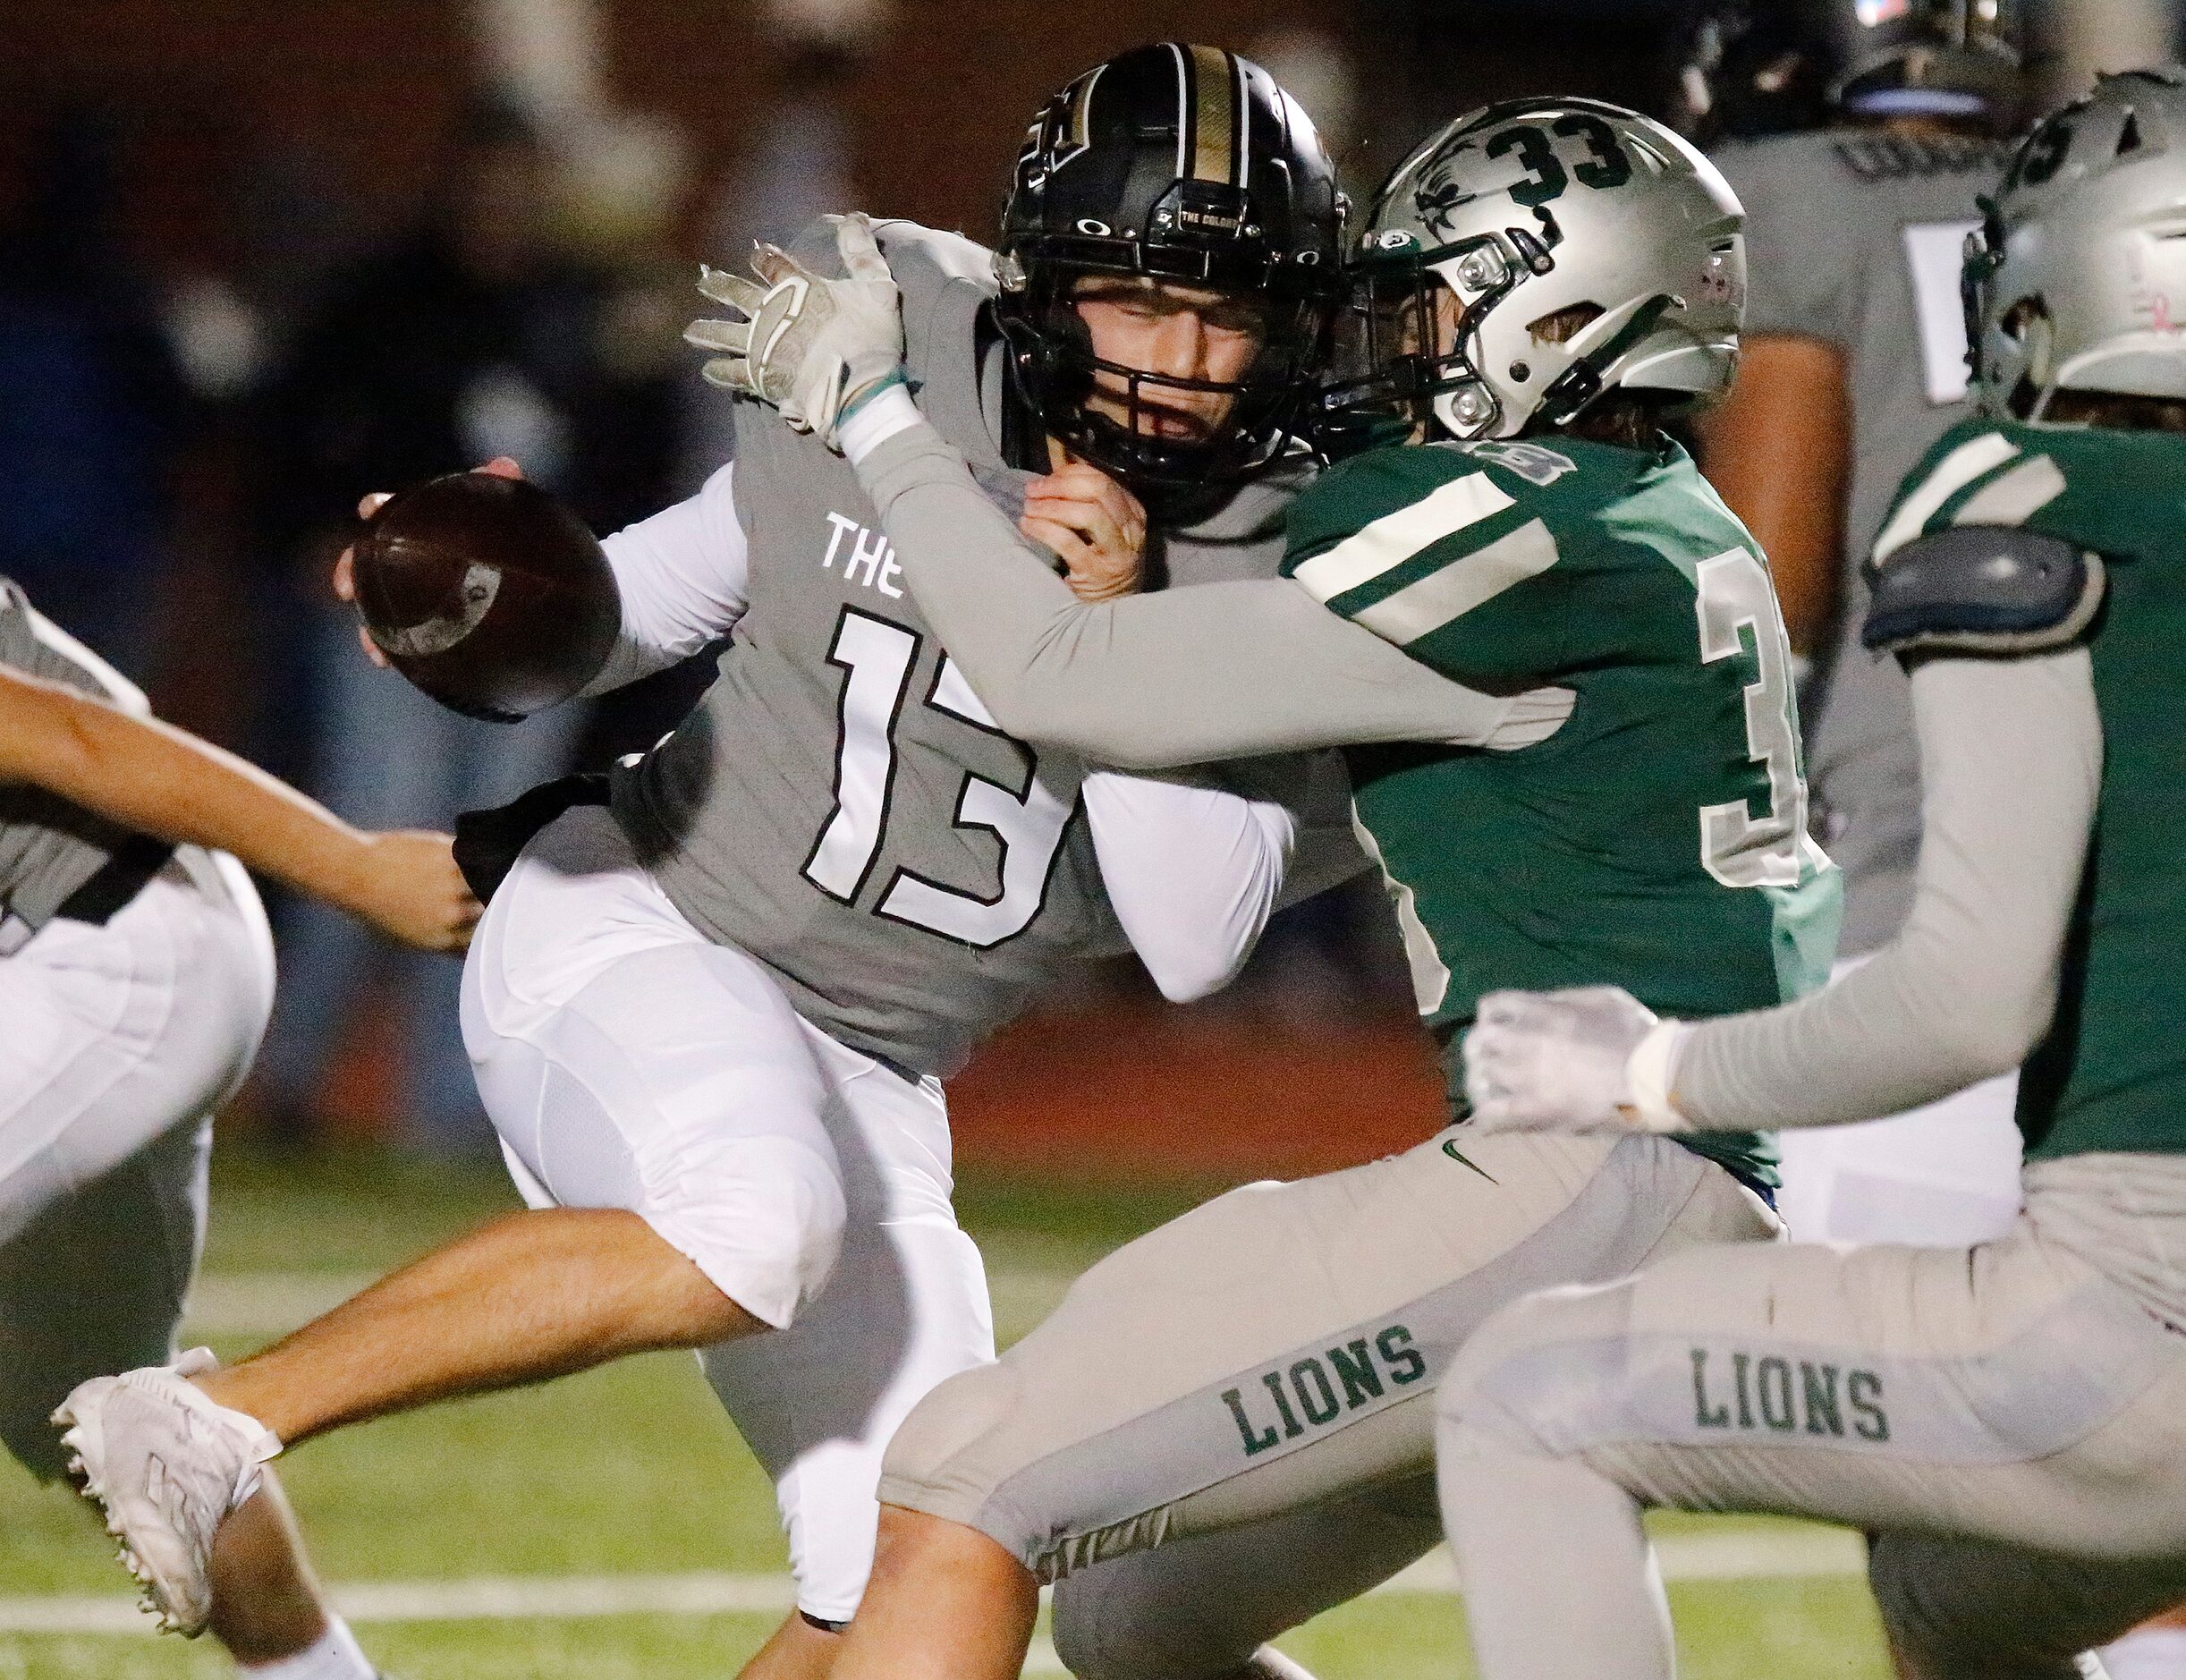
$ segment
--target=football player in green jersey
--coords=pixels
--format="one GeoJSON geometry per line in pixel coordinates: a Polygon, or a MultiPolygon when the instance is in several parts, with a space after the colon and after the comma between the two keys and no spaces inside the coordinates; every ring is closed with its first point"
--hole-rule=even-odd
{"type": "Polygon", "coordinates": [[[2186,341],[2171,312],[2186,280],[2186,81],[2171,72],[2114,76],[2040,125],[2021,150],[1965,265],[1980,417],[1953,428],[1906,481],[1874,549],[1866,642],[1909,665],[1924,776],[1926,834],[1912,915],[1894,945],[1828,992],[1789,1007],[1688,1024],[1611,988],[1487,997],[1466,1048],[1469,1086],[1483,1129],[1635,1135],[1752,1122],[1817,1126],[1911,1106],[2019,1066],[2026,1212],[2004,1238],[1969,1249],[1803,1247],[1686,1256],[1607,1287],[1528,1299],[1480,1329],[1444,1387],[1439,1439],[1444,1503],[1467,1582],[1472,1637],[1488,1680],[1652,1680],[1673,1672],[1669,1628],[1638,1519],[1642,1506],[1770,1511],[1842,1521],[1877,1533],[1870,1573],[1902,1672],[1924,1680],[2062,1680],[2134,1620],[2186,1596],[2186,877],[2177,838],[2186,825],[2186,341]]]}
{"type": "MultiPolygon", "coordinates": [[[[1836,878],[1808,842],[1784,639],[1763,558],[1655,419],[1725,384],[1734,361],[1743,267],[1740,207],[1710,165],[1664,128],[1613,106],[1552,98],[1502,105],[1452,123],[1395,174],[1368,219],[1360,279],[1360,388],[1411,437],[1328,472],[1294,507],[1287,577],[1079,607],[890,380],[895,346],[871,342],[888,271],[846,225],[847,282],[800,275],[808,329],[775,341],[821,377],[778,367],[782,386],[843,394],[841,441],[871,493],[920,606],[1004,728],[1122,765],[1164,765],[1314,742],[1349,749],[1360,829],[1389,875],[1426,1021],[1444,1043],[1457,1092],[1455,1043],[1484,988],[1614,973],[1640,994],[1707,1015],[1769,1005],[1808,988],[1827,967],[1836,878]],[[1448,733],[1426,741],[1390,700],[1425,667],[1447,680],[1448,733]]],[[[842,1675],[1014,1676],[1043,1578],[1060,1578],[1055,1638],[1072,1671],[1094,1680],[1286,1672],[1259,1642],[1394,1573],[1436,1541],[1427,1396],[1476,1323],[1529,1286],[1604,1278],[1620,1258],[1775,1235],[1767,1145],[1751,1133],[1680,1140],[1475,1139],[1454,1099],[1452,1127],[1406,1154],[1318,1179],[1237,1191],[1111,1256],[1000,1363],[945,1383],[902,1429],[889,1455],[877,1574],[843,1650],[842,1675]]]]}

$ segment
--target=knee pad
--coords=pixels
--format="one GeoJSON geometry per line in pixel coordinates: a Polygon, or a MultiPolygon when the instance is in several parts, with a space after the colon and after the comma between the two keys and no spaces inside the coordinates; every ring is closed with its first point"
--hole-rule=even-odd
{"type": "Polygon", "coordinates": [[[879,1491],[881,1501],[981,1530],[1029,1563],[1035,1537],[996,1534],[987,1520],[993,1495],[1013,1467],[1000,1430],[1014,1408],[1018,1387],[1015,1372],[1005,1361],[961,1372],[938,1385],[914,1408],[895,1433],[885,1455],[879,1491]]]}
{"type": "Polygon", "coordinates": [[[729,1140],[678,1163],[674,1183],[645,1184],[639,1211],[664,1239],[692,1260],[729,1299],[775,1328],[786,1328],[822,1292],[841,1252],[846,1221],[845,1196],[835,1164],[788,1138],[755,1137],[729,1140]]]}

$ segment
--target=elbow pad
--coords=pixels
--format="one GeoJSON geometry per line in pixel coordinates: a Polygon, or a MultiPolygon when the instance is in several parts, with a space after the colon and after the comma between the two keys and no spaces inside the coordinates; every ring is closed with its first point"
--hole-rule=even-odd
{"type": "Polygon", "coordinates": [[[2011,656],[2052,649],[2072,643],[2095,617],[2106,589],[2103,560],[2054,537],[2012,528],[1967,526],[1940,530],[1895,549],[1879,564],[1871,559],[1863,569],[1871,591],[1871,607],[1861,636],[1867,649],[1905,656],[1930,650],[2011,656]]]}

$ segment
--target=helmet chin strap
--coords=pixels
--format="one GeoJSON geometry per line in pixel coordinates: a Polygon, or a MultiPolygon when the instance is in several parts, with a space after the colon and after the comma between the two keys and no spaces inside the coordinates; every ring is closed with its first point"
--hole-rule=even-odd
{"type": "Polygon", "coordinates": [[[1553,427],[1566,424],[1603,392],[1606,374],[1615,362],[1646,338],[1672,308],[1682,307],[1682,301],[1670,293],[1658,293],[1636,309],[1624,326],[1591,352],[1575,360],[1544,393],[1533,414],[1553,427]]]}

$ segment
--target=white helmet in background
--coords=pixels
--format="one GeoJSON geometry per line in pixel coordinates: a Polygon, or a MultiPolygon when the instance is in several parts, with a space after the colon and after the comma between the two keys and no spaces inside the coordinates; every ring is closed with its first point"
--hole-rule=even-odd
{"type": "Polygon", "coordinates": [[[2060,388],[2186,400],[2186,76],[2165,68],[2102,77],[2092,94],[2046,117],[2021,145],[1995,199],[1983,201],[1985,226],[1968,239],[1964,285],[1973,373],[1982,403],[1992,413],[2038,420],[2060,388]]]}
{"type": "Polygon", "coordinates": [[[1383,186],[1351,257],[1355,377],[1330,394],[1331,410],[1394,404],[1415,416],[1423,403],[1447,432],[1462,440],[1511,437],[1531,427],[1565,425],[1607,389],[1656,391],[1692,399],[1722,392],[1733,374],[1746,288],[1741,206],[1720,174],[1699,151],[1659,123],[1614,105],[1580,98],[1506,101],[1457,119],[1418,148],[1383,186]],[[1438,295],[1446,290],[1458,306],[1455,336],[1436,325],[1438,295]]]}

